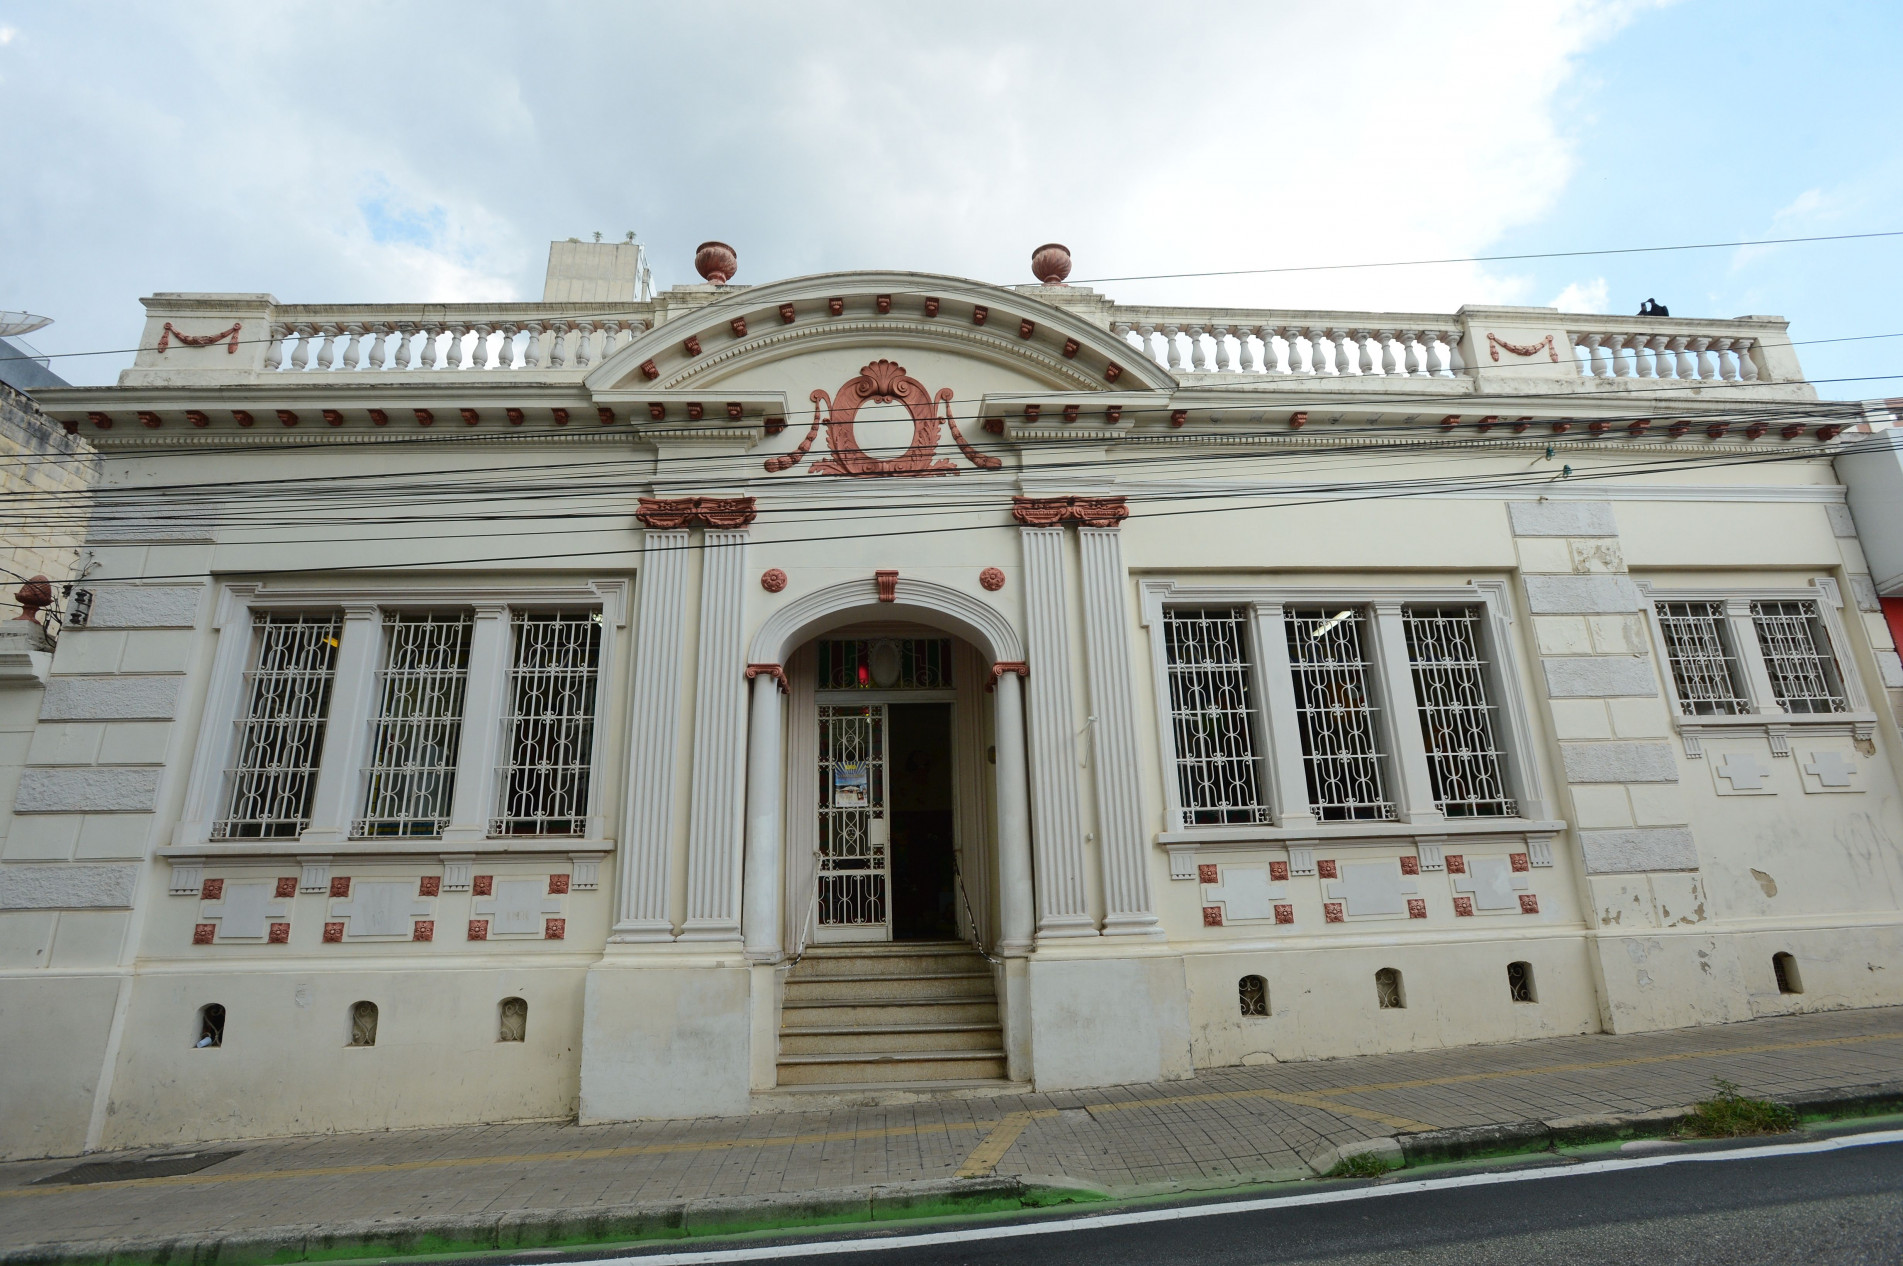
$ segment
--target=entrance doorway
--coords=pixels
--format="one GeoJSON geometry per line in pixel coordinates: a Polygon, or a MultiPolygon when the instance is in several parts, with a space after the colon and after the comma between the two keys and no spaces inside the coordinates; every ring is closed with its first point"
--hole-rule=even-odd
{"type": "Polygon", "coordinates": [[[954,735],[956,694],[949,677],[949,644],[941,639],[873,639],[821,642],[822,669],[817,696],[817,794],[816,885],[812,938],[818,943],[957,940],[961,934],[957,863],[958,788],[954,735]]]}

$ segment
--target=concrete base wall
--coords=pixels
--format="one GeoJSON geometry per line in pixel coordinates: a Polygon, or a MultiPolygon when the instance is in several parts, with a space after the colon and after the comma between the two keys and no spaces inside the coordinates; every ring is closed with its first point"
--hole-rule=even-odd
{"type": "Polygon", "coordinates": [[[77,1154],[84,1148],[121,979],[113,976],[0,977],[0,1160],[77,1154]]]}
{"type": "MultiPolygon", "coordinates": [[[[608,959],[588,971],[581,1054],[581,1123],[746,1113],[749,1106],[755,970],[745,965],[637,965],[626,960],[608,959]]],[[[758,973],[763,987],[773,987],[771,970],[758,973]]]]}
{"type": "Polygon", "coordinates": [[[571,1116],[577,1104],[583,969],[509,968],[437,968],[428,972],[360,970],[144,973],[135,981],[100,1145],[108,1148],[179,1144],[254,1136],[434,1126],[571,1116]],[[513,995],[528,1002],[526,1038],[520,1042],[499,1041],[500,1001],[513,995]],[[375,1046],[351,1047],[351,1008],[360,1000],[376,1003],[379,1013],[375,1046]],[[200,1008],[213,1001],[227,1008],[224,1043],[198,1050],[200,1008]]]}
{"type": "Polygon", "coordinates": [[[1578,936],[1439,944],[1406,943],[1195,955],[1185,959],[1196,1066],[1201,1067],[1340,1057],[1589,1033],[1600,1029],[1590,961],[1578,936]],[[1269,989],[1269,1016],[1247,1018],[1240,1013],[1239,982],[1246,975],[1261,975],[1269,989]],[[1509,992],[1506,967],[1515,960],[1533,964],[1535,1003],[1515,1003],[1509,992]],[[1390,966],[1401,973],[1405,1008],[1380,1008],[1374,973],[1390,966]]]}
{"type": "Polygon", "coordinates": [[[1120,959],[1029,961],[1028,975],[1032,1075],[1040,1091],[1180,1079],[1193,1075],[1183,960],[1175,956],[1120,959]]]}

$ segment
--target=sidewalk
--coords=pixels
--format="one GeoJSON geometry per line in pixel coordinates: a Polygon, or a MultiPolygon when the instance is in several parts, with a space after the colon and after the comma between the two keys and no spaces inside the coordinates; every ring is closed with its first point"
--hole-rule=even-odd
{"type": "MultiPolygon", "coordinates": [[[[198,1172],[103,1182],[35,1185],[78,1164],[73,1159],[0,1164],[0,1262],[102,1259],[118,1262],[292,1259],[366,1245],[364,1253],[549,1244],[715,1228],[905,1216],[942,1209],[1048,1203],[1068,1189],[1082,1196],[1212,1188],[1307,1176],[1334,1163],[1335,1149],[1373,1138],[1671,1109],[1710,1096],[1714,1076],[1732,1080],[1748,1095],[1827,1101],[1903,1081],[1903,1008],[1834,1012],[1656,1034],[1583,1037],[1309,1063],[1208,1070],[1192,1081],[843,1110],[586,1127],[538,1123],[198,1145],[193,1164],[212,1151],[237,1153],[198,1172]]],[[[183,1147],[84,1159],[134,1163],[183,1147]]],[[[1409,1139],[1411,1156],[1460,1135],[1409,1139]]]]}

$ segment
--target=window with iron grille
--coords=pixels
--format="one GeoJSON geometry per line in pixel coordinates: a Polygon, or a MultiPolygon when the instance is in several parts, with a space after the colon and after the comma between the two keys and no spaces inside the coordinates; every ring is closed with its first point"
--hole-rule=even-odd
{"type": "Polygon", "coordinates": [[[1752,618],[1774,694],[1784,711],[1795,714],[1835,713],[1849,710],[1845,690],[1815,603],[1807,600],[1752,601],[1752,618]]]}
{"type": "Polygon", "coordinates": [[[1682,712],[1686,715],[1737,715],[1749,712],[1742,668],[1729,645],[1724,602],[1705,601],[1661,601],[1655,606],[1682,712]]]}
{"type": "Polygon", "coordinates": [[[818,644],[818,689],[943,689],[952,687],[950,639],[898,637],[824,640],[818,644]]]}
{"type": "Polygon", "coordinates": [[[587,834],[602,627],[600,612],[552,613],[516,612],[512,617],[514,649],[508,689],[504,763],[499,771],[499,804],[489,829],[491,836],[587,834]]]}
{"type": "Polygon", "coordinates": [[[1290,664],[1310,805],[1322,821],[1385,820],[1397,816],[1382,783],[1385,754],[1380,749],[1374,705],[1369,690],[1363,614],[1357,610],[1289,609],[1286,620],[1290,664]]]}
{"type": "Polygon", "coordinates": [[[353,837],[439,836],[450,818],[467,685],[472,618],[468,612],[444,615],[385,612],[385,664],[379,674],[379,712],[368,765],[362,817],[353,823],[353,837]]]}
{"type": "Polygon", "coordinates": [[[1518,809],[1508,795],[1498,741],[1497,707],[1488,695],[1480,609],[1473,607],[1417,607],[1404,609],[1403,620],[1416,700],[1426,751],[1433,799],[1449,817],[1513,816],[1518,809]]]}
{"type": "Polygon", "coordinates": [[[339,615],[258,614],[252,618],[257,639],[254,666],[246,673],[246,705],[232,765],[226,772],[229,795],[225,816],[212,825],[213,838],[281,838],[298,836],[308,825],[331,698],[341,623],[339,615]]]}
{"type": "Polygon", "coordinates": [[[1164,611],[1163,629],[1182,823],[1187,826],[1267,823],[1268,811],[1261,794],[1253,726],[1246,619],[1241,609],[1171,609],[1164,611]]]}

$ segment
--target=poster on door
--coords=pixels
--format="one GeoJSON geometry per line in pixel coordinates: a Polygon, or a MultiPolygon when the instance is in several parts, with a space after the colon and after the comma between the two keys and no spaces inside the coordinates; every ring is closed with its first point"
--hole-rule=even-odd
{"type": "Polygon", "coordinates": [[[868,803],[868,765],[864,762],[838,762],[833,767],[833,790],[832,803],[835,808],[852,808],[865,807],[868,803]]]}

